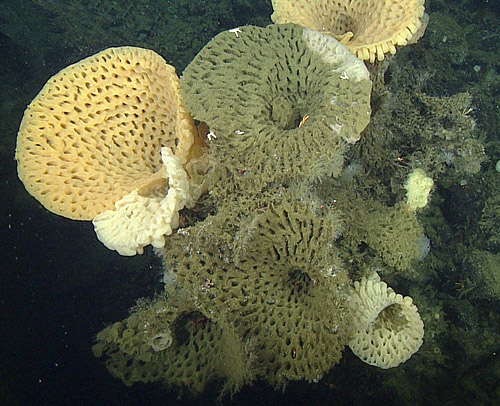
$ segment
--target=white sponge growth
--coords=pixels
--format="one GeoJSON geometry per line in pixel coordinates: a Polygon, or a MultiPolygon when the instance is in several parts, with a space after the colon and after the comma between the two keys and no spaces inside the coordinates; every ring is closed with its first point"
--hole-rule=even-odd
{"type": "Polygon", "coordinates": [[[427,205],[429,196],[434,184],[432,178],[428,177],[422,169],[418,168],[413,171],[409,176],[405,184],[405,188],[407,191],[407,203],[410,209],[415,210],[423,208],[427,205]]]}
{"type": "Polygon", "coordinates": [[[116,202],[113,210],[108,210],[96,216],[93,221],[95,231],[99,240],[108,248],[117,251],[120,255],[129,256],[143,253],[143,248],[150,244],[157,249],[165,246],[165,236],[171,234],[179,225],[179,218],[178,213],[185,205],[189,197],[189,183],[188,176],[181,164],[179,159],[175,156],[170,148],[162,147],[161,152],[162,159],[168,179],[168,193],[164,196],[143,196],[140,189],[136,189],[116,202]]]}

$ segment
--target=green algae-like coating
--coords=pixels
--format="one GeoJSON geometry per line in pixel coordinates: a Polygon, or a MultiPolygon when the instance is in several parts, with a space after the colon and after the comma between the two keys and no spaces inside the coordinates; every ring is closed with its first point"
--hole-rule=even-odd
{"type": "Polygon", "coordinates": [[[313,180],[327,174],[338,175],[342,167],[344,147],[348,143],[356,142],[369,120],[371,83],[364,64],[333,38],[295,25],[272,25],[265,28],[247,26],[221,33],[206,45],[184,71],[181,80],[183,99],[195,119],[206,122],[216,138],[210,137],[211,153],[216,162],[223,164],[237,180],[256,190],[272,182],[284,183],[289,180],[313,180]]]}

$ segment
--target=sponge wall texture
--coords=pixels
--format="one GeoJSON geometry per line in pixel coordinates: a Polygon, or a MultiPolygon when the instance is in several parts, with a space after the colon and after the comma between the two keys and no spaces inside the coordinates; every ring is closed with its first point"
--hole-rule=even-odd
{"type": "Polygon", "coordinates": [[[371,85],[368,72],[363,63],[332,37],[293,24],[285,25],[271,25],[265,28],[247,26],[239,28],[237,32],[226,31],[218,35],[205,46],[185,70],[181,79],[183,99],[195,119],[206,122],[216,137],[211,139],[210,150],[216,161],[225,166],[248,192],[258,192],[266,185],[276,182],[312,180],[327,174],[338,175],[342,167],[344,146],[357,140],[370,119],[370,97],[371,85]]]}
{"type": "Polygon", "coordinates": [[[131,47],[120,47],[107,49],[66,68],[51,78],[27,108],[18,133],[16,155],[19,176],[28,191],[50,211],[72,219],[91,220],[98,214],[113,207],[115,202],[134,190],[166,176],[159,172],[163,167],[160,152],[161,147],[170,147],[184,164],[187,160],[196,135],[193,119],[181,104],[179,80],[173,67],[167,64],[163,58],[151,50],[131,47]]]}

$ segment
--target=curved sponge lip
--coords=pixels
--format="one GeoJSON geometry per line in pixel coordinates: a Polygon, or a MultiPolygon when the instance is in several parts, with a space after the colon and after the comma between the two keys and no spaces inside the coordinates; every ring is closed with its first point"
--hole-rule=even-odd
{"type": "Polygon", "coordinates": [[[345,45],[359,58],[373,63],[376,59],[383,60],[387,53],[396,54],[396,45],[403,46],[415,42],[422,36],[427,24],[428,18],[424,11],[425,0],[365,0],[361,1],[341,0],[334,1],[324,0],[272,0],[274,12],[271,17],[272,21],[278,24],[293,22],[331,35],[345,45]]]}
{"type": "Polygon", "coordinates": [[[396,293],[375,273],[369,277],[355,282],[353,291],[350,300],[350,305],[354,326],[354,333],[349,345],[354,354],[368,364],[385,369],[395,367],[409,359],[419,349],[423,342],[424,326],[417,308],[413,303],[411,297],[405,297],[396,293]]]}
{"type": "Polygon", "coordinates": [[[164,147],[161,151],[162,158],[168,178],[168,191],[165,196],[158,195],[142,196],[140,190],[136,189],[115,203],[114,209],[105,211],[94,218],[93,223],[98,238],[107,248],[117,251],[120,255],[129,256],[143,253],[143,248],[150,244],[157,249],[165,246],[165,236],[172,234],[173,230],[179,226],[179,218],[178,213],[189,200],[189,182],[187,174],[183,168],[178,157],[174,156],[170,148],[164,147]]]}

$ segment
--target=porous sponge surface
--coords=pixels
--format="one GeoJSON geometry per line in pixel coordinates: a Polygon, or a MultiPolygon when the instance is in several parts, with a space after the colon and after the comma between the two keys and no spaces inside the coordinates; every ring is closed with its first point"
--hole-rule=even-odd
{"type": "MultiPolygon", "coordinates": [[[[104,347],[109,357],[106,362],[106,366],[111,373],[128,385],[138,382],[145,383],[159,381],[166,378],[171,385],[188,385],[193,392],[201,392],[208,381],[212,378],[217,364],[215,360],[216,350],[221,340],[221,330],[209,323],[191,328],[187,331],[186,341],[180,345],[174,345],[163,351],[156,351],[151,347],[131,320],[124,320],[124,323],[116,323],[107,330],[102,331],[98,339],[108,340],[103,334],[116,335],[110,345],[104,347]]],[[[99,355],[97,351],[97,343],[94,347],[94,354],[99,355]]]]}
{"type": "Polygon", "coordinates": [[[49,210],[57,214],[74,219],[91,220],[98,214],[113,208],[114,203],[132,191],[158,178],[157,172],[163,167],[160,152],[161,147],[171,147],[183,164],[194,141],[195,129],[192,119],[181,104],[179,81],[173,67],[167,64],[164,59],[153,51],[131,47],[120,47],[107,49],[66,68],[51,78],[25,111],[17,139],[16,157],[18,164],[18,174],[28,191],[49,210]]]}
{"type": "Polygon", "coordinates": [[[287,379],[317,380],[339,360],[348,336],[344,319],[345,292],[349,282],[332,245],[340,230],[340,224],[336,215],[316,217],[307,206],[281,202],[252,213],[238,225],[240,231],[233,240],[227,226],[228,220],[223,213],[208,218],[202,223],[170,237],[169,247],[164,253],[167,266],[175,269],[179,281],[195,299],[203,314],[212,315],[217,322],[236,332],[244,340],[252,340],[256,366],[271,384],[284,385],[287,379]]]}
{"type": "Polygon", "coordinates": [[[168,147],[163,147],[161,153],[168,179],[162,179],[153,185],[148,185],[146,190],[135,190],[118,201],[115,205],[114,210],[108,210],[96,216],[93,221],[94,226],[98,239],[110,249],[116,250],[122,255],[134,255],[138,253],[142,253],[145,246],[150,244],[156,248],[162,248],[165,244],[165,236],[170,234],[179,224],[179,217],[178,213],[185,205],[189,198],[189,179],[179,160],[168,147]]]}
{"type": "Polygon", "coordinates": [[[247,190],[259,190],[263,185],[276,181],[315,179],[326,174],[338,174],[341,169],[345,142],[355,142],[369,121],[371,84],[367,70],[360,61],[332,37],[307,30],[295,25],[271,25],[265,28],[242,26],[237,33],[227,31],[218,35],[205,46],[184,71],[181,81],[183,99],[195,119],[206,122],[216,137],[211,143],[211,151],[216,161],[227,167],[247,190]],[[337,55],[332,58],[329,53],[337,55]]]}
{"type": "Polygon", "coordinates": [[[385,207],[376,203],[376,212],[372,215],[366,217],[367,221],[365,228],[366,236],[366,242],[373,248],[386,264],[394,268],[399,271],[407,271],[412,268],[416,260],[422,257],[422,250],[420,242],[425,238],[423,227],[418,221],[414,211],[409,211],[407,205],[403,203],[399,203],[392,207],[385,207]]]}
{"type": "Polygon", "coordinates": [[[424,326],[417,309],[410,297],[395,293],[386,283],[381,281],[377,274],[373,275],[355,282],[350,304],[353,314],[354,333],[349,345],[353,352],[366,363],[385,369],[392,368],[406,361],[419,349],[423,342],[424,326]]]}
{"type": "Polygon", "coordinates": [[[162,381],[173,386],[186,386],[194,393],[203,391],[206,385],[215,379],[226,380],[224,389],[234,391],[254,377],[251,362],[246,355],[240,339],[232,331],[224,329],[193,309],[190,299],[182,295],[172,300],[160,297],[149,303],[143,303],[135,309],[127,319],[109,326],[100,332],[92,349],[95,356],[107,355],[106,366],[111,373],[129,386],[139,381],[144,383],[162,381]],[[168,336],[168,345],[158,345],[158,337],[168,336]],[[179,307],[173,306],[172,301],[181,303],[179,307]]]}
{"type": "Polygon", "coordinates": [[[354,247],[364,244],[368,245],[383,262],[397,272],[405,272],[415,267],[415,261],[421,259],[425,254],[422,244],[425,240],[424,229],[418,221],[415,211],[408,209],[406,202],[400,202],[390,208],[379,202],[369,199],[360,199],[351,195],[347,195],[338,199],[339,207],[343,212],[346,229],[344,236],[344,242],[354,247]]]}
{"type": "Polygon", "coordinates": [[[410,40],[415,41],[423,34],[419,32],[424,14],[424,0],[361,0],[272,0],[274,11],[271,18],[276,24],[293,22],[320,31],[329,33],[341,41],[357,56],[373,63],[375,59],[383,60],[386,53],[396,54],[395,45],[406,45],[410,40]]]}

